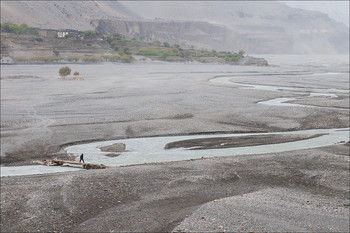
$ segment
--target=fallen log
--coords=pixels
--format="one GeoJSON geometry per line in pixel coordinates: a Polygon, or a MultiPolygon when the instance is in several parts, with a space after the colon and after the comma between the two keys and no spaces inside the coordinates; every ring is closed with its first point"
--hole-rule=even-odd
{"type": "Polygon", "coordinates": [[[65,164],[71,164],[78,165],[82,165],[84,169],[103,169],[108,168],[108,166],[101,164],[83,163],[79,163],[81,162],[66,160],[53,159],[49,160],[43,160],[45,165],[50,166],[59,166],[65,164]]]}

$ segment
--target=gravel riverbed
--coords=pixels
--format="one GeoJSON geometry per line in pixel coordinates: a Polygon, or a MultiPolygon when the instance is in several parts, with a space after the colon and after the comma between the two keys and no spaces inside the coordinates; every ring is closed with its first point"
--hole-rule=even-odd
{"type": "Polygon", "coordinates": [[[349,147],[341,145],[324,148],[264,155],[228,157],[114,168],[103,170],[89,170],[56,174],[7,177],[1,179],[1,232],[30,231],[118,232],[122,231],[145,232],[186,231],[318,231],[347,232],[349,227],[349,147]]]}
{"type": "MultiPolygon", "coordinates": [[[[1,166],[29,165],[43,159],[69,157],[63,150],[68,146],[91,142],[145,137],[201,134],[286,132],[313,129],[349,128],[349,57],[272,56],[267,57],[270,67],[256,67],[203,64],[171,64],[158,62],[127,64],[112,64],[71,65],[72,70],[80,73],[84,80],[63,80],[57,78],[60,65],[1,66],[1,166]],[[212,84],[209,80],[227,75],[237,83],[265,86],[275,85],[292,88],[271,90],[247,89],[234,85],[212,84]],[[278,98],[292,99],[295,105],[273,106],[259,103],[278,98]]],[[[262,231],[349,232],[349,144],[345,141],[333,145],[310,149],[264,154],[217,157],[109,168],[104,170],[83,170],[71,172],[1,177],[1,232],[72,232],[104,232],[225,231],[262,231]]],[[[269,143],[278,142],[285,139],[270,137],[269,143]]],[[[248,145],[257,141],[244,138],[248,145]]],[[[212,142],[200,142],[212,147],[212,142]]],[[[200,154],[207,150],[195,150],[200,154]]],[[[109,159],[121,159],[118,155],[109,159]]]]}

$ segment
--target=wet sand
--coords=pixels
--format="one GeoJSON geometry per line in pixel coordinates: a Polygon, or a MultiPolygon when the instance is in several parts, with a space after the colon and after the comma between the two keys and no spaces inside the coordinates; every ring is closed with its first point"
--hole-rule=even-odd
{"type": "Polygon", "coordinates": [[[193,139],[173,142],[166,144],[165,149],[182,148],[186,148],[192,150],[220,149],[227,148],[244,147],[260,145],[276,144],[285,142],[289,142],[308,139],[321,136],[321,133],[316,135],[305,135],[301,136],[297,135],[263,135],[253,136],[231,137],[208,138],[200,139],[193,139]]]}

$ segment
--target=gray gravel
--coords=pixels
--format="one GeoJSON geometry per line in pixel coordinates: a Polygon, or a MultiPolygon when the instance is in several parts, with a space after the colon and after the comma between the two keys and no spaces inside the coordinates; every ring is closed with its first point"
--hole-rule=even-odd
{"type": "Polygon", "coordinates": [[[88,141],[160,135],[167,135],[212,132],[262,132],[322,128],[340,128],[349,126],[349,116],[348,111],[334,109],[296,108],[260,105],[256,102],[282,97],[296,97],[300,103],[318,102],[327,107],[344,107],[349,101],[349,94],[342,94],[341,99],[333,99],[325,97],[306,98],[314,87],[328,92],[328,88],[345,89],[348,85],[348,66],[340,63],[336,66],[325,65],[321,66],[265,67],[239,66],[204,64],[149,63],[119,64],[70,65],[72,71],[78,71],[85,80],[63,80],[58,78],[58,70],[63,65],[31,65],[1,66],[1,163],[9,165],[27,164],[34,160],[63,156],[61,150],[65,145],[88,141]],[[301,87],[301,92],[248,90],[232,87],[213,85],[207,80],[220,75],[234,77],[236,82],[245,83],[301,87]],[[326,72],[333,72],[338,74],[323,75],[326,72]],[[316,72],[322,75],[311,75],[316,72]]]}
{"type": "Polygon", "coordinates": [[[242,231],[255,232],[273,232],[277,230],[284,232],[342,232],[349,229],[349,214],[346,206],[348,202],[344,200],[338,200],[320,195],[314,195],[298,189],[278,188],[268,188],[247,194],[215,200],[202,206],[173,230],[175,231],[194,232],[201,232],[205,231],[214,232],[238,232],[242,231]]]}
{"type": "MultiPolygon", "coordinates": [[[[60,65],[34,66],[1,66],[1,163],[7,165],[29,164],[34,160],[63,156],[60,151],[65,145],[88,141],[160,135],[188,134],[206,132],[262,132],[322,128],[340,128],[349,126],[349,114],[345,110],[314,108],[285,108],[255,104],[260,101],[281,97],[298,97],[298,104],[314,104],[322,99],[318,106],[344,107],[350,97],[346,93],[337,99],[318,97],[314,100],[302,97],[309,96],[310,87],[343,89],[348,87],[349,63],[330,62],[320,63],[324,58],[312,60],[287,57],[283,66],[252,67],[194,64],[131,64],[71,65],[72,70],[80,72],[84,80],[64,81],[57,78],[60,65]],[[306,89],[300,92],[287,91],[272,92],[211,85],[207,80],[220,75],[236,75],[235,81],[267,85],[276,83],[287,86],[300,86],[306,89]],[[332,72],[330,75],[306,76],[315,72],[332,72]],[[20,79],[10,78],[17,75],[34,76],[20,79]]],[[[201,231],[317,231],[349,232],[349,204],[349,146],[336,145],[322,148],[261,155],[226,157],[85,171],[1,178],[1,232],[63,231],[90,232],[154,232],[178,230],[201,231]]]]}
{"type": "Polygon", "coordinates": [[[349,147],[339,145],[331,147],[274,154],[248,156],[226,157],[158,164],[113,168],[105,170],[91,170],[59,174],[6,177],[1,179],[1,232],[25,231],[47,231],[114,232],[128,231],[137,232],[153,232],[179,230],[194,231],[318,231],[347,232],[349,215],[349,147]]]}

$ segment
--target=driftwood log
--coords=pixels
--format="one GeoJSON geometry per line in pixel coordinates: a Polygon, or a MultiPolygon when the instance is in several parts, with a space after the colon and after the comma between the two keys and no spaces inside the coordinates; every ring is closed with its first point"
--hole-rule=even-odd
{"type": "Polygon", "coordinates": [[[59,166],[65,164],[69,164],[82,165],[84,169],[104,169],[109,167],[102,164],[83,163],[82,163],[74,161],[66,160],[53,159],[51,160],[44,160],[44,164],[48,166],[59,166]]]}

